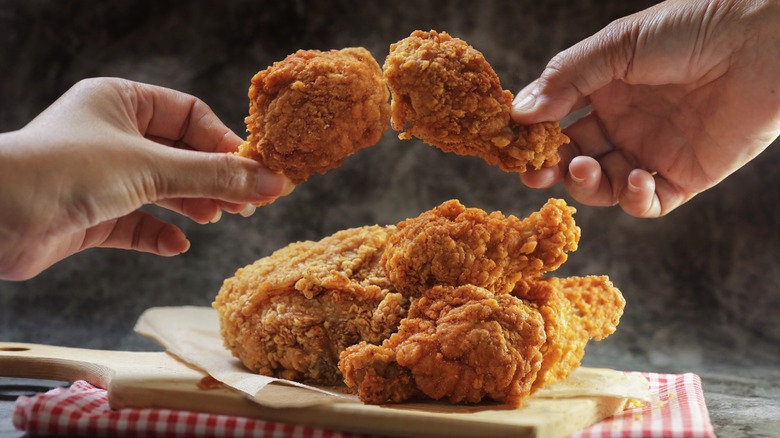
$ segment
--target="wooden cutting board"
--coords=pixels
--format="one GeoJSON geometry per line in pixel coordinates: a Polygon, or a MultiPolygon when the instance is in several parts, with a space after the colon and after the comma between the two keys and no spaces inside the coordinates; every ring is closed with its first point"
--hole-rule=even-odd
{"type": "MultiPolygon", "coordinates": [[[[168,353],[107,351],[18,343],[0,343],[0,376],[49,379],[68,381],[85,380],[94,385],[108,390],[109,403],[114,408],[163,408],[232,415],[306,425],[344,431],[394,436],[454,437],[563,437],[622,410],[627,399],[614,397],[528,398],[520,410],[496,404],[454,406],[448,403],[428,402],[376,406],[353,402],[336,403],[297,408],[270,408],[259,405],[233,389],[217,384],[203,372],[189,366],[168,353]]],[[[280,397],[290,396],[291,392],[308,390],[272,382],[273,391],[277,391],[280,397]]]]}

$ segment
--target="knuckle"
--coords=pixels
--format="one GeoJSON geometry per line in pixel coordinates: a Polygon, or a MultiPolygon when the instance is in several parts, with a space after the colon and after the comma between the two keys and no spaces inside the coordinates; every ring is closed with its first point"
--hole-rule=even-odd
{"type": "Polygon", "coordinates": [[[219,190],[227,194],[236,194],[245,197],[251,193],[253,185],[253,172],[249,172],[237,157],[229,154],[215,153],[210,155],[215,164],[214,169],[214,178],[219,190]]]}

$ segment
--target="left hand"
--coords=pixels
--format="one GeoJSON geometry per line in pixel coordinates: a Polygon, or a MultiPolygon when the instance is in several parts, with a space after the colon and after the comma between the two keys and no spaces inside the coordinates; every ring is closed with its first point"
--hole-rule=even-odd
{"type": "Polygon", "coordinates": [[[191,246],[180,228],[139,210],[145,204],[154,203],[177,212],[199,223],[207,223],[224,211],[239,212],[249,203],[268,203],[289,192],[292,186],[286,178],[270,171],[255,161],[226,153],[236,150],[242,140],[222,123],[206,104],[195,97],[164,88],[117,79],[100,78],[81,81],[20,131],[0,134],[0,278],[19,280],[30,278],[65,257],[90,247],[107,247],[133,249],[165,256],[178,255],[191,246]]]}

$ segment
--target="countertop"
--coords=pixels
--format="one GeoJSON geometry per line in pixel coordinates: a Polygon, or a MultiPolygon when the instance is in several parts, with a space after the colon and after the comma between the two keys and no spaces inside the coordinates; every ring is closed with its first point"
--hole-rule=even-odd
{"type": "MultiPolygon", "coordinates": [[[[663,218],[648,220],[630,218],[618,208],[591,208],[573,201],[559,185],[547,190],[532,190],[519,183],[517,175],[505,173],[475,158],[445,154],[418,141],[401,141],[388,131],[379,144],[347,159],[341,168],[311,179],[287,197],[259,210],[250,218],[227,215],[217,224],[199,225],[152,206],[144,209],[180,226],[193,244],[188,254],[167,258],[118,250],[88,250],[57,264],[31,281],[0,283],[0,340],[93,348],[143,351],[157,347],[131,332],[134,322],[145,308],[168,305],[209,305],[223,281],[237,269],[296,240],[319,239],[345,228],[373,224],[394,224],[455,197],[468,206],[523,216],[540,208],[549,197],[562,197],[579,210],[575,217],[583,232],[580,248],[555,275],[607,274],[626,296],[627,308],[616,334],[587,348],[584,364],[627,370],[700,374],[711,418],[718,436],[780,437],[780,250],[780,160],[778,142],[730,177],[663,218]]],[[[234,1],[208,8],[197,2],[116,1],[100,2],[2,0],[0,12],[0,132],[19,129],[81,78],[96,76],[118,76],[177,89],[202,98],[236,133],[243,134],[249,81],[254,73],[300,48],[325,49],[364,45],[381,63],[391,44],[417,29],[436,29],[464,39],[483,52],[502,80],[502,86],[515,92],[539,75],[550,58],[615,19],[650,5],[653,1],[591,0],[449,2],[305,2],[234,1]]],[[[11,434],[8,401],[0,403],[0,434],[11,434]]]]}

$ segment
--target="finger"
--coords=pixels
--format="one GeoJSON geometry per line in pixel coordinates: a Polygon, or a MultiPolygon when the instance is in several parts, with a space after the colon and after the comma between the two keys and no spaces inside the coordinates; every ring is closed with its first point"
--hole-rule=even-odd
{"type": "Polygon", "coordinates": [[[526,124],[552,120],[560,120],[570,113],[575,106],[581,99],[624,75],[628,68],[633,53],[634,27],[628,25],[629,21],[619,20],[609,25],[601,31],[553,57],[547,65],[541,76],[518,93],[514,100],[511,115],[516,122],[526,124]]]}
{"type": "Polygon", "coordinates": [[[625,185],[620,195],[620,207],[627,213],[633,216],[645,218],[662,216],[661,204],[656,193],[656,184],[653,175],[642,169],[634,169],[629,174],[625,185]]]}
{"type": "Polygon", "coordinates": [[[568,168],[564,183],[567,190],[576,200],[587,205],[598,206],[609,206],[617,204],[621,194],[627,182],[627,178],[633,167],[620,151],[616,150],[597,158],[586,156],[579,156],[572,160],[568,168]]]}
{"type": "Polygon", "coordinates": [[[578,145],[578,151],[580,155],[587,155],[593,157],[598,157],[606,154],[616,148],[610,140],[605,132],[597,114],[592,113],[576,121],[564,131],[569,138],[578,145]]]}
{"type": "Polygon", "coordinates": [[[186,216],[199,223],[204,223],[209,222],[214,223],[218,221],[221,216],[222,211],[237,215],[245,209],[247,204],[243,203],[235,203],[217,200],[198,198],[179,198],[177,199],[167,199],[156,202],[159,206],[186,216]]]}
{"type": "Polygon", "coordinates": [[[556,183],[561,180],[562,176],[559,166],[556,165],[551,167],[528,171],[520,174],[521,182],[529,188],[542,189],[551,187],[556,183]]]}
{"type": "Polygon", "coordinates": [[[204,102],[193,96],[173,90],[146,84],[132,83],[135,88],[137,96],[136,116],[140,132],[149,139],[163,144],[180,146],[207,152],[232,152],[237,150],[243,140],[230,130],[204,102]]]}
{"type": "Polygon", "coordinates": [[[246,207],[247,203],[235,203],[223,201],[218,201],[219,207],[224,211],[233,214],[237,214],[243,211],[246,207]]]}
{"type": "MultiPolygon", "coordinates": [[[[198,144],[192,145],[186,142],[182,139],[171,139],[157,136],[145,135],[146,138],[162,145],[184,149],[193,150],[201,150],[206,152],[210,152],[204,148],[198,149],[198,144]]],[[[227,137],[211,152],[217,152],[228,153],[237,152],[240,144],[242,144],[243,140],[237,136],[232,131],[226,134],[227,137]]]]}
{"type": "Polygon", "coordinates": [[[157,205],[180,214],[189,218],[195,222],[200,224],[213,223],[217,222],[221,217],[222,209],[219,202],[211,199],[199,198],[177,198],[175,199],[166,199],[155,202],[157,205]]]}
{"type": "Polygon", "coordinates": [[[81,249],[96,247],[128,249],[165,256],[172,256],[188,251],[190,243],[182,231],[174,225],[161,220],[141,211],[136,211],[118,219],[102,223],[87,230],[81,249]]]}
{"type": "Polygon", "coordinates": [[[671,183],[660,174],[652,174],[655,184],[655,197],[654,202],[658,203],[657,214],[654,213],[654,216],[664,216],[689,200],[697,194],[688,192],[671,183]]]}
{"type": "Polygon", "coordinates": [[[280,196],[284,196],[292,192],[294,185],[283,175],[272,172],[254,160],[229,154],[214,154],[170,148],[156,148],[157,158],[151,171],[152,183],[156,190],[152,202],[170,198],[206,198],[229,202],[234,204],[253,203],[257,204],[271,202],[280,196]]]}
{"type": "Polygon", "coordinates": [[[584,96],[579,94],[564,94],[556,95],[550,94],[544,76],[535,80],[519,92],[514,98],[510,115],[515,122],[522,124],[530,124],[553,120],[561,120],[574,109],[575,104],[584,96]]]}
{"type": "Polygon", "coordinates": [[[604,173],[601,166],[597,160],[588,156],[579,156],[572,159],[568,167],[568,172],[564,180],[564,185],[566,189],[574,199],[586,205],[597,206],[610,206],[616,204],[613,196],[612,187],[609,180],[604,173]]]}

